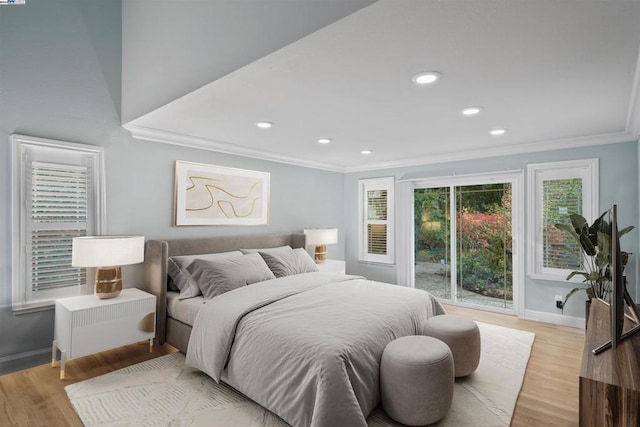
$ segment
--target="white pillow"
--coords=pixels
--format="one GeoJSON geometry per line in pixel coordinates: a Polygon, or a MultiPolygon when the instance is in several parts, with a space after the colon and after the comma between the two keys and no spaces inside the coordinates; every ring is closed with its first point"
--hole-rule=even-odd
{"type": "Polygon", "coordinates": [[[179,300],[195,297],[202,294],[196,282],[190,277],[191,275],[187,268],[195,259],[214,260],[219,260],[243,256],[242,252],[238,251],[207,254],[202,254],[179,256],[173,256],[168,259],[167,272],[174,284],[180,291],[179,300]]]}

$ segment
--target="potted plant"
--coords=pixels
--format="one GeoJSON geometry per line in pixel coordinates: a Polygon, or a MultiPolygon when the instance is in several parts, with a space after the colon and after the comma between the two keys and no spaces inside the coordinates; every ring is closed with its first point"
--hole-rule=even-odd
{"type": "MultiPolygon", "coordinates": [[[[577,287],[571,290],[565,297],[563,303],[563,308],[573,294],[584,289],[587,295],[587,308],[586,319],[588,321],[589,305],[592,298],[598,298],[605,299],[609,297],[611,290],[610,254],[611,234],[610,224],[604,218],[608,211],[599,216],[590,226],[582,215],[575,213],[570,215],[570,224],[555,224],[556,227],[571,237],[578,244],[584,256],[583,271],[572,271],[565,280],[569,280],[575,276],[583,276],[586,287],[577,287]]],[[[633,226],[628,226],[618,231],[619,238],[635,228],[633,226]]],[[[623,270],[628,261],[629,253],[622,252],[622,264],[623,270]]]]}

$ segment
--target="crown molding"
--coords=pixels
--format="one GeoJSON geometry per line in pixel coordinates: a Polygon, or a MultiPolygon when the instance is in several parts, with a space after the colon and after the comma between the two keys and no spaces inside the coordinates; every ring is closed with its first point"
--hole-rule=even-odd
{"type": "Polygon", "coordinates": [[[346,167],[311,161],[260,150],[239,146],[228,143],[130,124],[126,124],[122,126],[129,131],[133,138],[156,142],[253,158],[304,167],[342,173],[350,173],[425,165],[449,162],[519,154],[546,151],[637,141],[637,137],[628,132],[622,132],[567,139],[518,144],[449,153],[444,153],[396,161],[374,163],[365,165],[346,167]]]}
{"type": "Polygon", "coordinates": [[[366,165],[350,167],[345,168],[345,173],[350,173],[395,168],[407,167],[476,159],[491,157],[496,157],[536,152],[558,150],[580,147],[621,143],[625,142],[636,141],[637,139],[627,132],[617,132],[608,134],[596,135],[584,137],[519,144],[473,150],[468,150],[452,153],[444,153],[398,161],[384,162],[366,165]]]}
{"type": "Polygon", "coordinates": [[[212,151],[287,164],[291,165],[342,173],[345,173],[346,168],[319,162],[315,162],[265,151],[240,146],[224,142],[193,136],[130,124],[126,124],[121,126],[129,131],[133,138],[137,139],[163,143],[202,150],[212,151]]]}
{"type": "Polygon", "coordinates": [[[640,50],[638,56],[631,93],[630,102],[627,116],[626,129],[634,138],[636,140],[640,139],[640,50]]]}

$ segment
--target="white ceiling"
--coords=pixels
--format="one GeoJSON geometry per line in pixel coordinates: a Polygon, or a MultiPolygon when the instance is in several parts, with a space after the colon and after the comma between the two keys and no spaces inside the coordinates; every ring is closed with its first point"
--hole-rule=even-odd
{"type": "Polygon", "coordinates": [[[640,1],[528,0],[515,1],[501,0],[381,0],[279,50],[210,83],[125,125],[135,137],[198,147],[333,170],[351,171],[599,143],[636,140],[640,110],[636,93],[640,39],[640,1]],[[431,69],[442,73],[441,80],[427,87],[417,87],[410,79],[415,73],[431,69]],[[458,111],[467,106],[483,106],[481,115],[463,118],[458,111]],[[275,123],[271,130],[258,129],[254,122],[264,120],[275,123]],[[490,136],[488,132],[497,126],[509,129],[504,136],[490,136]],[[320,145],[315,141],[322,136],[333,139],[329,145],[320,145]],[[359,154],[365,148],[374,150],[370,156],[359,154]]]}

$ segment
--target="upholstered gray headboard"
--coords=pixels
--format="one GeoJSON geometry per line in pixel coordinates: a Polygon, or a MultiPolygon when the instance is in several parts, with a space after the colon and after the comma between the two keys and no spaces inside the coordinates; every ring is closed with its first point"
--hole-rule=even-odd
{"type": "MultiPolygon", "coordinates": [[[[160,240],[150,240],[146,242],[145,251],[145,290],[157,296],[156,327],[156,339],[158,345],[162,345],[166,339],[167,318],[166,314],[167,270],[167,259],[172,256],[225,252],[239,249],[266,248],[288,245],[294,248],[305,248],[306,236],[300,232],[292,234],[273,234],[208,237],[160,240]]],[[[176,343],[168,342],[182,349],[184,341],[187,337],[181,337],[181,342],[176,343]]]]}

